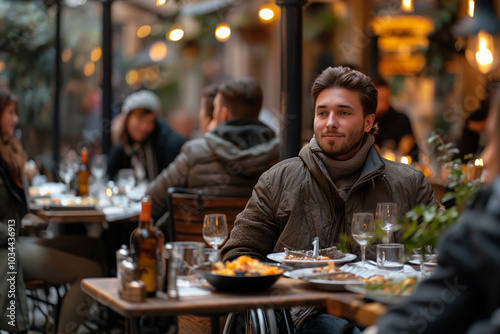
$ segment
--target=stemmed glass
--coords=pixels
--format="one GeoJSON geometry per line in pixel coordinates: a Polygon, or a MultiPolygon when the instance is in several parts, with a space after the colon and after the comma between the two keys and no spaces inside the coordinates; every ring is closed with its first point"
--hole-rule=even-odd
{"type": "Polygon", "coordinates": [[[378,203],[376,210],[376,220],[382,224],[381,228],[385,232],[386,236],[386,243],[390,242],[391,231],[393,227],[397,224],[398,211],[397,204],[395,203],[383,202],[385,203],[378,203]]]}
{"type": "Polygon", "coordinates": [[[128,196],[135,185],[136,181],[133,169],[120,169],[118,172],[117,183],[118,187],[125,192],[127,200],[126,201],[126,205],[124,206],[128,207],[128,196]]]}
{"type": "Polygon", "coordinates": [[[97,182],[99,183],[103,180],[106,173],[107,165],[107,156],[105,155],[100,154],[93,157],[90,168],[91,174],[95,177],[97,182]]]}
{"type": "Polygon", "coordinates": [[[220,258],[219,253],[218,247],[222,245],[228,236],[228,231],[227,222],[225,214],[209,214],[204,216],[203,231],[203,235],[204,239],[213,249],[215,257],[220,258]]]}
{"type": "Polygon", "coordinates": [[[361,247],[362,263],[362,267],[365,268],[365,259],[366,247],[370,239],[374,237],[375,233],[374,217],[372,213],[354,213],[352,221],[351,232],[353,238],[361,247]]]}
{"type": "Polygon", "coordinates": [[[60,162],[58,170],[59,175],[64,182],[66,186],[66,193],[70,194],[70,184],[71,180],[75,177],[76,172],[78,168],[78,164],[69,160],[64,160],[60,162]]]}

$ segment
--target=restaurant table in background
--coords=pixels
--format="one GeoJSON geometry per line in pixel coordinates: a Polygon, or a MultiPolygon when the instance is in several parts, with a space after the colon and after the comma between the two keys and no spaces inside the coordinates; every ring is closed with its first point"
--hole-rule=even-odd
{"type": "Polygon", "coordinates": [[[368,303],[363,300],[362,295],[348,292],[330,292],[314,289],[307,283],[301,280],[282,277],[268,290],[249,294],[241,293],[224,293],[208,288],[203,295],[190,296],[182,297],[182,290],[180,300],[169,300],[165,293],[159,292],[155,298],[147,298],[145,303],[130,303],[120,298],[118,294],[118,284],[116,278],[90,278],[82,280],[81,286],[83,291],[100,303],[110,308],[126,318],[131,326],[127,328],[127,333],[138,333],[137,320],[141,317],[168,316],[187,314],[193,314],[209,316],[217,316],[233,312],[245,311],[258,308],[275,309],[314,305],[319,306],[327,306],[332,315],[351,319],[363,326],[373,325],[378,318],[386,312],[386,305],[374,302],[368,303]]]}

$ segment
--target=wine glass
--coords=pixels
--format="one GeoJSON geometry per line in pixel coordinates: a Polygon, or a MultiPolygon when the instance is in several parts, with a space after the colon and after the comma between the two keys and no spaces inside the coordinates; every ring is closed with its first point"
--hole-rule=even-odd
{"type": "Polygon", "coordinates": [[[362,267],[365,268],[365,259],[366,247],[370,239],[374,237],[375,233],[374,217],[372,213],[354,213],[352,221],[351,232],[353,238],[361,247],[362,263],[362,267]]]}
{"type": "Polygon", "coordinates": [[[119,187],[120,191],[122,191],[126,194],[125,199],[125,206],[128,207],[129,201],[128,202],[128,197],[131,191],[134,186],[136,181],[133,169],[121,169],[118,171],[117,182],[117,186],[119,187]]]}
{"type": "Polygon", "coordinates": [[[105,155],[100,154],[93,157],[90,168],[91,172],[91,174],[95,177],[97,182],[100,183],[103,179],[106,173],[107,165],[107,156],[105,155]]]}
{"type": "Polygon", "coordinates": [[[391,231],[393,226],[397,224],[398,211],[397,204],[395,203],[383,202],[385,203],[377,203],[376,216],[377,221],[382,224],[381,228],[386,234],[386,243],[390,242],[391,231]]]}
{"type": "Polygon", "coordinates": [[[59,163],[58,170],[59,175],[65,184],[66,186],[66,193],[70,193],[70,184],[71,180],[75,177],[78,166],[76,163],[69,160],[63,160],[59,163]]]}
{"type": "Polygon", "coordinates": [[[209,214],[204,216],[203,231],[203,235],[204,239],[213,249],[214,254],[219,260],[218,247],[222,245],[228,236],[228,231],[227,222],[225,214],[209,214]]]}

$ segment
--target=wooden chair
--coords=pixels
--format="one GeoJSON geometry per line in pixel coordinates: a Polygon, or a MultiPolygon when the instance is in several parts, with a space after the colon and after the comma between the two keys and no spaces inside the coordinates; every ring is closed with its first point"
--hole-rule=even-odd
{"type": "MultiPolygon", "coordinates": [[[[168,188],[168,206],[169,216],[167,219],[167,228],[168,240],[173,241],[198,241],[205,242],[203,238],[203,221],[206,214],[222,213],[226,215],[228,226],[228,233],[232,230],[237,215],[244,209],[251,194],[247,192],[210,191],[184,188],[172,188],[168,188]]],[[[226,318],[223,316],[217,321],[218,317],[211,319],[194,315],[178,317],[179,330],[179,334],[195,333],[199,334],[220,332],[216,329],[222,328],[226,318]],[[217,322],[222,321],[222,326],[217,322]]]]}
{"type": "Polygon", "coordinates": [[[245,207],[251,193],[246,192],[212,191],[182,188],[168,188],[168,199],[169,215],[167,227],[169,241],[199,241],[204,242],[202,231],[203,231],[203,219],[206,214],[222,213],[226,215],[228,226],[228,232],[232,230],[236,217],[245,207]]]}

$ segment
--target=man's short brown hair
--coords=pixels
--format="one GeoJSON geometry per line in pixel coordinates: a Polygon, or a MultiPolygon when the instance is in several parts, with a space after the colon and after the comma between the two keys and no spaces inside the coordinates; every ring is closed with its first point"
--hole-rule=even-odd
{"type": "Polygon", "coordinates": [[[377,107],[377,101],[378,93],[371,80],[368,76],[360,72],[347,67],[338,66],[340,67],[329,67],[322,72],[316,79],[313,84],[311,90],[311,94],[313,101],[313,111],[315,108],[317,99],[320,93],[324,90],[332,88],[344,88],[350,90],[356,91],[360,93],[360,103],[363,108],[364,115],[375,114],[377,107]]]}
{"type": "Polygon", "coordinates": [[[263,102],[263,96],[261,87],[255,78],[245,77],[226,82],[219,86],[218,94],[221,96],[221,107],[225,106],[230,111],[234,118],[249,117],[258,118],[263,102]]]}

